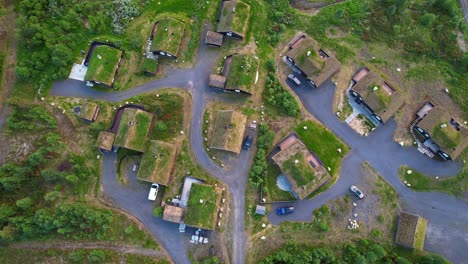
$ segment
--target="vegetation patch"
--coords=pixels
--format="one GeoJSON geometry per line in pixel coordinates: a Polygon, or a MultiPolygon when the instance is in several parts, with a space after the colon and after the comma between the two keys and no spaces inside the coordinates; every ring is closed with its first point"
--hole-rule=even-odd
{"type": "Polygon", "coordinates": [[[144,60],[143,67],[143,71],[148,74],[155,74],[157,70],[158,64],[158,60],[147,58],[144,60]]]}
{"type": "Polygon", "coordinates": [[[318,123],[309,120],[303,122],[295,128],[296,132],[307,147],[317,154],[317,156],[321,159],[325,167],[330,167],[330,173],[333,175],[337,174],[339,171],[341,161],[348,152],[348,147],[339,139],[331,132],[318,123]],[[341,149],[341,154],[336,150],[341,149]],[[308,129],[304,129],[305,126],[308,129]]]}
{"type": "Polygon", "coordinates": [[[191,187],[190,194],[188,202],[186,211],[184,217],[184,223],[190,226],[196,227],[204,229],[213,230],[215,226],[216,217],[218,202],[219,204],[220,195],[219,191],[216,187],[204,184],[200,184],[194,183],[191,187]]]}
{"type": "Polygon", "coordinates": [[[95,47],[86,73],[85,80],[89,80],[94,81],[110,86],[112,86],[115,74],[120,60],[122,55],[122,51],[107,45],[101,45],[96,47],[95,47]]]}
{"type": "Polygon", "coordinates": [[[267,168],[267,161],[266,159],[272,143],[275,137],[275,133],[269,128],[267,124],[261,123],[259,126],[258,136],[257,143],[257,153],[255,154],[254,161],[249,174],[249,181],[252,186],[259,187],[265,181],[264,174],[267,168]]]}
{"type": "Polygon", "coordinates": [[[295,200],[295,198],[292,194],[291,192],[281,190],[277,185],[277,179],[280,174],[281,174],[281,171],[278,166],[275,165],[271,163],[268,163],[267,171],[266,172],[265,181],[263,191],[269,201],[288,201],[295,200]]]}

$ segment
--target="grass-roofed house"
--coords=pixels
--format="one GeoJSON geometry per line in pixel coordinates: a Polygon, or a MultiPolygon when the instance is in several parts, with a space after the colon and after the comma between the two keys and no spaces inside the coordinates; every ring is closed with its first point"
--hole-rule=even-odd
{"type": "Polygon", "coordinates": [[[86,102],[80,107],[80,111],[79,114],[80,118],[88,122],[93,122],[96,120],[99,113],[100,107],[95,103],[90,102],[86,102]]]}
{"type": "Polygon", "coordinates": [[[416,249],[423,250],[426,231],[427,225],[427,220],[417,215],[412,214],[404,212],[400,212],[398,222],[398,226],[396,238],[396,243],[403,246],[416,249]]]}
{"type": "Polygon", "coordinates": [[[150,37],[151,44],[150,49],[151,52],[156,55],[170,58],[175,59],[177,58],[182,39],[184,35],[185,29],[185,23],[177,19],[166,17],[154,23],[150,37]]]}
{"type": "Polygon", "coordinates": [[[432,158],[443,160],[450,160],[458,157],[468,145],[468,130],[465,125],[458,122],[455,117],[446,110],[441,107],[431,103],[427,101],[417,114],[417,118],[416,125],[412,128],[412,132],[416,138],[416,140],[420,142],[420,147],[425,148],[426,149],[425,153],[432,158]]]}
{"type": "Polygon", "coordinates": [[[217,213],[221,200],[221,196],[222,190],[218,187],[205,184],[201,183],[192,183],[188,200],[183,219],[184,223],[188,226],[199,228],[207,230],[213,230],[215,227],[217,217],[217,213]]]}
{"type": "Polygon", "coordinates": [[[88,67],[84,80],[92,82],[101,85],[109,87],[113,87],[115,78],[117,74],[120,64],[122,57],[123,52],[110,44],[97,42],[93,42],[91,46],[85,59],[84,65],[88,67]]]}
{"type": "Polygon", "coordinates": [[[245,36],[246,31],[248,26],[248,22],[250,15],[250,6],[242,1],[232,0],[227,1],[221,1],[221,3],[218,11],[217,22],[218,22],[216,32],[220,33],[226,36],[236,39],[242,40],[245,36]]]}
{"type": "Polygon", "coordinates": [[[139,180],[155,183],[167,186],[169,182],[170,177],[173,172],[176,160],[177,147],[175,145],[161,141],[151,140],[147,146],[146,150],[144,151],[137,176],[139,180]]]}
{"type": "Polygon", "coordinates": [[[150,129],[153,118],[152,114],[143,110],[135,108],[125,108],[123,111],[117,131],[115,138],[114,145],[115,146],[124,148],[140,152],[144,152],[145,148],[146,138],[150,129]]]}
{"type": "Polygon", "coordinates": [[[253,86],[254,86],[257,75],[259,65],[259,61],[257,57],[253,55],[246,55],[234,54],[225,57],[223,66],[218,74],[211,74],[209,77],[209,87],[222,89],[225,91],[251,95],[253,86]]]}
{"type": "Polygon", "coordinates": [[[294,191],[299,199],[303,199],[316,190],[330,181],[331,177],[321,161],[316,155],[315,153],[308,149],[295,133],[291,133],[276,146],[272,151],[270,155],[271,160],[277,165],[290,182],[294,191]]]}
{"type": "Polygon", "coordinates": [[[370,71],[367,67],[363,67],[352,77],[353,84],[352,89],[349,94],[356,103],[360,105],[365,111],[365,115],[367,119],[377,126],[386,122],[404,105],[404,98],[393,85],[391,85],[381,77],[378,73],[370,71]]]}
{"type": "Polygon", "coordinates": [[[219,110],[216,114],[215,120],[212,128],[210,129],[212,130],[210,138],[210,148],[222,150],[232,152],[238,154],[240,153],[242,145],[243,137],[247,120],[247,116],[232,110],[219,110]]]}
{"type": "Polygon", "coordinates": [[[340,63],[330,52],[326,52],[320,48],[317,42],[313,39],[303,34],[297,36],[289,43],[287,52],[283,59],[286,64],[296,72],[306,78],[308,84],[315,88],[320,87],[323,83],[329,79],[340,70],[340,63]]]}

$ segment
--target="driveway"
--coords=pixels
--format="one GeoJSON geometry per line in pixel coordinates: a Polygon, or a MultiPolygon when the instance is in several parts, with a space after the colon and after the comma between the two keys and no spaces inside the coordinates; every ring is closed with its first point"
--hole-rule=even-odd
{"type": "Polygon", "coordinates": [[[400,165],[408,165],[417,170],[429,175],[444,177],[454,175],[461,169],[461,165],[455,162],[441,162],[433,160],[421,154],[413,147],[402,147],[391,139],[396,128],[396,122],[392,120],[381,126],[367,137],[360,136],[345,123],[339,120],[333,113],[332,108],[335,89],[334,84],[329,81],[319,88],[314,89],[307,85],[295,86],[287,82],[300,99],[306,109],[346,143],[351,146],[352,150],[343,161],[339,179],[331,188],[311,200],[302,200],[294,203],[297,209],[294,214],[279,217],[275,213],[275,209],[282,204],[274,204],[268,219],[274,224],[278,224],[284,221],[311,221],[313,211],[330,200],[348,193],[349,186],[360,181],[360,166],[362,162],[368,161],[390,185],[394,187],[400,197],[402,209],[425,217],[429,222],[425,245],[426,250],[442,254],[455,263],[466,263],[468,243],[468,234],[464,229],[468,224],[468,203],[447,194],[435,192],[415,192],[403,185],[399,179],[397,172],[400,165]]]}

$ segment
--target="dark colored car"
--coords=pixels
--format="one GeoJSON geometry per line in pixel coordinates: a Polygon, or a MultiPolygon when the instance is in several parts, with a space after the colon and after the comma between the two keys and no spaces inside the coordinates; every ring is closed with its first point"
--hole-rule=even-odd
{"type": "Polygon", "coordinates": [[[248,150],[251,146],[253,139],[253,137],[251,136],[247,136],[244,142],[243,147],[244,150],[248,150]]]}
{"type": "Polygon", "coordinates": [[[285,207],[281,207],[277,208],[277,215],[284,215],[293,213],[295,210],[296,209],[292,206],[287,206],[285,207]]]}

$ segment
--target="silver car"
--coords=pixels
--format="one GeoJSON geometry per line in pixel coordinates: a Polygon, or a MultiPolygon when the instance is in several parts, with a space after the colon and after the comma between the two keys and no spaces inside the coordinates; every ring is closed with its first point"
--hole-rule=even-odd
{"type": "Polygon", "coordinates": [[[350,185],[350,191],[354,193],[359,199],[363,199],[365,196],[356,186],[352,185],[351,187],[350,185]]]}

